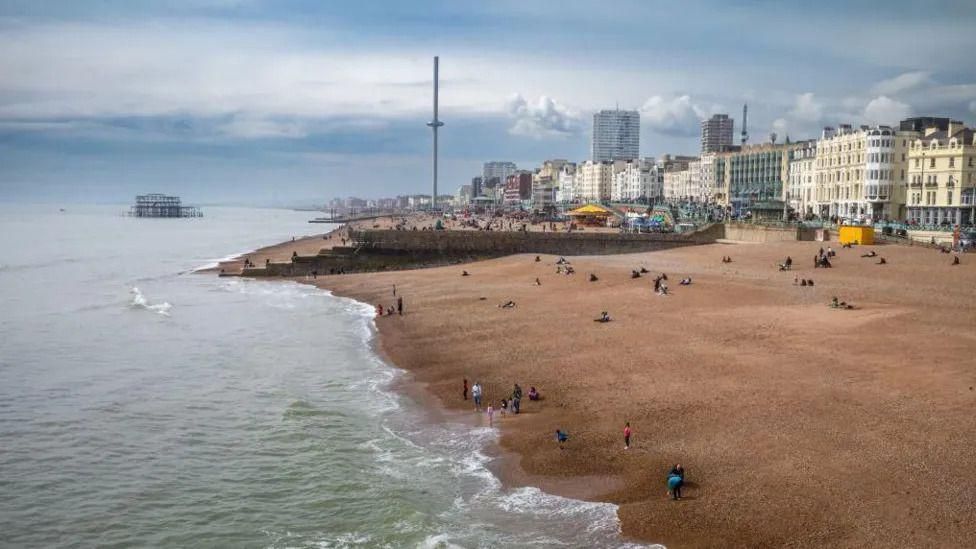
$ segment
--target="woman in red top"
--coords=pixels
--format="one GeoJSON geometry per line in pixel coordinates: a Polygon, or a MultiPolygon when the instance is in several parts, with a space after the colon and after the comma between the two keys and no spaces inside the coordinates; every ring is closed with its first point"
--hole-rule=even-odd
{"type": "Polygon", "coordinates": [[[632,432],[629,422],[626,422],[623,433],[624,433],[625,445],[625,450],[629,449],[630,444],[630,440],[632,432]]]}

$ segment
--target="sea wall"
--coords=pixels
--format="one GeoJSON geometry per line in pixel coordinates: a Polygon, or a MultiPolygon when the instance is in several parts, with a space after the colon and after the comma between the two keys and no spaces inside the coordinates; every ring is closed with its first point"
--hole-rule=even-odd
{"type": "Polygon", "coordinates": [[[645,252],[712,243],[720,239],[748,242],[776,242],[814,239],[815,230],[799,227],[782,227],[732,223],[728,224],[712,224],[690,233],[618,233],[577,231],[571,232],[465,231],[418,231],[370,230],[350,231],[348,246],[325,249],[315,256],[298,256],[285,263],[275,263],[243,270],[244,276],[283,276],[287,277],[410,269],[462,263],[521,253],[569,256],[602,255],[645,252]]]}
{"type": "Polygon", "coordinates": [[[798,226],[770,226],[747,223],[726,223],[724,227],[724,238],[733,241],[762,243],[767,242],[795,241],[799,240],[812,241],[816,239],[816,229],[798,226]]]}
{"type": "Polygon", "coordinates": [[[414,253],[486,255],[495,256],[523,253],[563,255],[598,255],[643,252],[713,242],[717,237],[713,225],[701,231],[685,234],[662,233],[640,234],[635,233],[577,232],[570,233],[558,232],[466,231],[407,231],[375,230],[353,231],[350,236],[355,246],[370,253],[414,253]]]}

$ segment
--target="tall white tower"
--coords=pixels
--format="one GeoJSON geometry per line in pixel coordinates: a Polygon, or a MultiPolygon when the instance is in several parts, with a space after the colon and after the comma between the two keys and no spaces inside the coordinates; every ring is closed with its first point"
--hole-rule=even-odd
{"type": "Polygon", "coordinates": [[[431,206],[432,210],[437,208],[437,193],[438,171],[438,128],[444,125],[438,118],[438,102],[439,80],[439,57],[435,55],[433,69],[433,120],[426,125],[433,129],[433,188],[431,206]]]}

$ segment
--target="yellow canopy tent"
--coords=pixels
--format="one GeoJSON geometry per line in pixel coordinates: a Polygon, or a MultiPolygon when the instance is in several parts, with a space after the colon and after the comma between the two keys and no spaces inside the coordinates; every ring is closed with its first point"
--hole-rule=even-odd
{"type": "Polygon", "coordinates": [[[565,213],[577,222],[581,224],[596,226],[607,226],[607,220],[615,215],[611,210],[595,204],[589,204],[565,213]]]}
{"type": "Polygon", "coordinates": [[[578,217],[592,216],[597,217],[608,217],[614,214],[609,210],[601,206],[594,204],[589,204],[567,212],[567,215],[578,217]]]}

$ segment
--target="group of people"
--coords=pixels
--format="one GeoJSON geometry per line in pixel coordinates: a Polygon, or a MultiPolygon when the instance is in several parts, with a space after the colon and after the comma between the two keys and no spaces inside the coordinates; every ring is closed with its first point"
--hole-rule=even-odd
{"type": "Polygon", "coordinates": [[[796,275],[792,284],[802,286],[814,286],[814,281],[811,279],[801,279],[796,275]]]}
{"type": "Polygon", "coordinates": [[[832,268],[832,265],[830,261],[830,258],[835,256],[835,253],[829,246],[826,251],[822,248],[820,248],[819,253],[815,255],[814,262],[814,268],[832,268]]]}
{"type": "MultiPolygon", "coordinates": [[[[521,409],[521,404],[523,397],[523,390],[516,382],[511,393],[507,398],[502,398],[499,402],[498,412],[503,416],[510,412],[514,414],[519,414],[521,409]]],[[[495,409],[491,403],[483,407],[484,389],[478,380],[470,387],[470,393],[476,409],[478,412],[485,411],[489,420],[489,425],[493,424],[495,409]]],[[[530,401],[537,401],[542,398],[539,392],[533,385],[528,391],[527,396],[530,401]]],[[[464,378],[462,384],[462,395],[464,400],[468,399],[469,390],[467,378],[464,378]]]]}
{"type": "Polygon", "coordinates": [[[880,257],[878,255],[874,250],[872,250],[864,254],[861,254],[860,258],[870,258],[879,257],[878,264],[883,265],[888,263],[884,257],[880,257]]]}
{"type": "Polygon", "coordinates": [[[402,296],[397,296],[396,287],[394,284],[393,289],[393,295],[395,299],[395,310],[393,305],[384,308],[383,304],[376,304],[376,316],[390,316],[395,313],[401,316],[403,315],[403,301],[402,296]]]}

